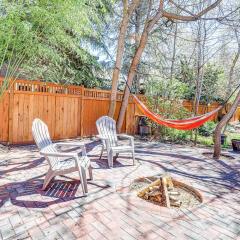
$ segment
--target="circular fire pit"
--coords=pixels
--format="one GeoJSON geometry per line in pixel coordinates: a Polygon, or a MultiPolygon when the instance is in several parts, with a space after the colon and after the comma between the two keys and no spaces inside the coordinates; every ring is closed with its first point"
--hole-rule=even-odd
{"type": "Polygon", "coordinates": [[[129,188],[131,193],[138,197],[140,199],[163,207],[174,208],[190,208],[195,207],[202,203],[203,201],[201,194],[194,188],[186,184],[176,180],[169,177],[163,177],[151,176],[149,177],[142,177],[134,180],[129,188]]]}

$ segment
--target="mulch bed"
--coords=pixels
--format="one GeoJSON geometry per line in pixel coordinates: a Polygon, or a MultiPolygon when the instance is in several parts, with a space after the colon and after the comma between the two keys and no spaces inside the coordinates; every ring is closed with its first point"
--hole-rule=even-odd
{"type": "MultiPolygon", "coordinates": [[[[223,160],[231,160],[236,159],[234,157],[228,154],[224,153],[223,152],[220,156],[220,159],[223,160]]],[[[213,153],[211,152],[205,152],[203,153],[202,154],[202,155],[209,159],[213,159],[213,153]]]]}

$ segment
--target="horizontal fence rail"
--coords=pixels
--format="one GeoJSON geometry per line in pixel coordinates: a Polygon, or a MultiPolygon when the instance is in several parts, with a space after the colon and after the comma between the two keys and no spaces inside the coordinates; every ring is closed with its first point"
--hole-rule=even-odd
{"type": "MultiPolygon", "coordinates": [[[[38,81],[22,80],[21,79],[10,82],[9,87],[4,93],[0,100],[0,142],[12,144],[24,144],[33,142],[31,130],[32,121],[36,118],[42,119],[48,126],[52,138],[56,140],[71,138],[90,136],[95,135],[97,132],[95,124],[96,120],[100,117],[107,114],[109,106],[110,91],[95,89],[88,89],[81,86],[63,85],[38,81]]],[[[136,133],[138,116],[142,115],[137,108],[131,98],[130,98],[125,117],[122,132],[132,134],[136,133]]],[[[215,109],[219,104],[213,104],[209,106],[199,105],[199,114],[215,109]]],[[[124,94],[120,92],[117,95],[117,101],[116,112],[114,118],[117,119],[121,103],[124,94]]],[[[183,101],[182,105],[188,110],[192,110],[192,103],[188,101],[183,101]]],[[[232,120],[235,121],[239,120],[240,112],[239,108],[232,120]]],[[[0,85],[1,87],[4,79],[0,77],[0,85]]]]}

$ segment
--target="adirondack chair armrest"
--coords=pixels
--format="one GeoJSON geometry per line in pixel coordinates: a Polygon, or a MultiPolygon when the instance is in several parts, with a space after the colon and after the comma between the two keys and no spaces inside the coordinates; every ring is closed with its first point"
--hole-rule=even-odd
{"type": "Polygon", "coordinates": [[[124,139],[128,139],[130,142],[131,146],[134,146],[134,137],[129,135],[123,134],[117,134],[117,137],[124,139]]]}
{"type": "Polygon", "coordinates": [[[78,154],[76,153],[70,153],[54,152],[47,152],[46,150],[42,149],[40,152],[41,155],[48,157],[70,157],[76,159],[74,160],[78,160],[78,154]]]}
{"type": "Polygon", "coordinates": [[[117,134],[118,137],[123,138],[130,139],[134,139],[134,137],[126,134],[117,134]]]}
{"type": "Polygon", "coordinates": [[[109,139],[106,137],[104,137],[100,135],[97,135],[95,136],[101,140],[107,141],[109,139]]]}
{"type": "Polygon", "coordinates": [[[85,144],[81,143],[55,143],[55,146],[58,147],[80,147],[82,151],[82,156],[87,156],[86,151],[85,144]]]}
{"type": "Polygon", "coordinates": [[[106,137],[104,137],[100,135],[96,135],[96,137],[105,142],[106,144],[107,149],[110,148],[110,140],[106,137]]]}

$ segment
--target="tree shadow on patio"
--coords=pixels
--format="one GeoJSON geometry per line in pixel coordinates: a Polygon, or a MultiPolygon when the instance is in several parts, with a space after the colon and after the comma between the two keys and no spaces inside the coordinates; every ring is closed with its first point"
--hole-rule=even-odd
{"type": "MultiPolygon", "coordinates": [[[[26,181],[7,184],[0,186],[0,207],[2,207],[8,200],[14,205],[21,207],[34,208],[45,208],[52,205],[76,199],[80,199],[83,198],[80,183],[80,181],[75,179],[67,178],[71,180],[65,181],[67,180],[55,180],[51,182],[46,190],[42,190],[43,180],[38,178],[43,176],[39,176],[36,178],[30,179],[26,181]],[[78,194],[78,189],[80,189],[78,194]]],[[[99,189],[103,189],[108,188],[108,186],[100,185],[96,183],[87,183],[93,185],[99,189]]]]}
{"type": "Polygon", "coordinates": [[[20,162],[3,164],[3,163],[0,164],[0,168],[2,166],[6,167],[7,166],[15,166],[9,169],[4,170],[0,170],[0,176],[6,174],[17,171],[26,170],[30,170],[28,169],[34,168],[43,163],[46,160],[42,157],[37,159],[36,159],[32,161],[20,162]]]}
{"type": "Polygon", "coordinates": [[[216,188],[214,192],[218,194],[220,190],[218,189],[220,186],[224,187],[228,189],[236,189],[240,187],[240,179],[239,181],[240,172],[236,169],[232,168],[230,165],[223,161],[219,160],[215,161],[216,160],[209,161],[198,158],[183,155],[163,153],[159,153],[160,156],[169,156],[174,157],[180,161],[183,160],[191,160],[186,163],[182,161],[181,165],[186,164],[184,165],[191,164],[191,161],[198,161],[202,163],[202,165],[196,166],[190,171],[179,169],[169,161],[161,162],[153,160],[147,160],[141,159],[141,161],[150,163],[151,164],[156,165],[165,172],[171,173],[188,178],[193,179],[208,185],[208,186],[212,191],[214,185],[216,188]],[[210,172],[209,170],[205,167],[211,168],[210,172]]]}
{"type": "Polygon", "coordinates": [[[157,156],[155,155],[162,156],[163,156],[175,158],[178,157],[176,158],[181,158],[187,160],[196,161],[207,162],[203,159],[202,159],[191,156],[179,154],[167,153],[158,152],[156,151],[157,152],[152,151],[136,150],[136,153],[152,155],[157,156]]]}
{"type": "MultiPolygon", "coordinates": [[[[118,160],[119,159],[114,159],[113,166],[113,168],[117,168],[126,167],[132,166],[131,161],[131,157],[123,156],[121,156],[117,158],[121,158],[118,160]],[[130,165],[129,163],[130,161],[130,165]]],[[[109,169],[108,162],[109,161],[105,158],[103,157],[100,159],[91,159],[92,165],[94,170],[95,169],[109,169]]]]}
{"type": "MultiPolygon", "coordinates": [[[[101,141],[97,140],[95,140],[85,145],[87,150],[88,157],[90,157],[93,164],[93,169],[108,169],[109,167],[108,165],[107,154],[105,150],[100,160],[101,146],[101,141]]],[[[118,158],[114,157],[114,168],[117,167],[117,168],[122,167],[127,167],[132,166],[131,161],[132,157],[130,154],[129,156],[125,154],[119,154],[118,158]]]]}

